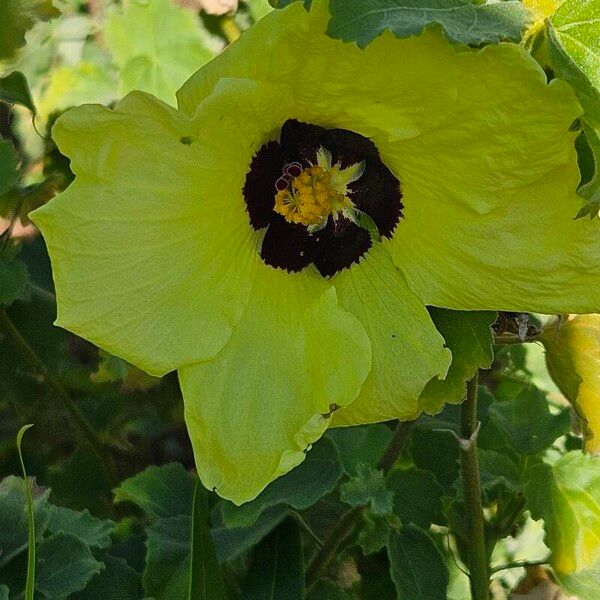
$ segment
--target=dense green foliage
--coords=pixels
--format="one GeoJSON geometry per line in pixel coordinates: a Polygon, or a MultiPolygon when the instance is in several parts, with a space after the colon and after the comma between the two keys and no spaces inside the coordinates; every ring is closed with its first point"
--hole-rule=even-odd
{"type": "MultiPolygon", "coordinates": [[[[476,594],[467,574],[476,572],[473,510],[483,519],[481,541],[494,599],[557,598],[571,594],[582,600],[600,598],[600,459],[584,452],[583,428],[580,419],[596,418],[574,410],[547,372],[539,333],[549,320],[547,316],[500,312],[469,312],[427,307],[453,358],[446,379],[432,379],[418,398],[426,412],[414,420],[329,429],[309,450],[303,463],[268,485],[255,499],[239,506],[202,487],[197,478],[177,376],[154,377],[52,323],[57,311],[50,263],[44,243],[26,216],[65,188],[74,179],[67,160],[55,146],[49,130],[58,115],[71,106],[92,102],[111,106],[130,90],[143,90],[173,105],[177,89],[199,68],[272,9],[265,0],[234,1],[225,15],[210,14],[210,1],[113,0],[0,0],[0,569],[0,600],[222,600],[226,598],[288,600],[467,600],[476,594]],[[481,505],[473,507],[466,455],[470,455],[480,481],[481,505]],[[464,399],[467,392],[477,426],[466,432],[464,399]]],[[[582,207],[579,216],[597,217],[600,203],[600,1],[566,0],[553,15],[536,13],[541,2],[432,0],[420,3],[398,0],[330,0],[330,36],[364,47],[383,34],[409,38],[428,28],[440,29],[456,47],[521,42],[552,78],[561,78],[574,88],[585,113],[576,123],[582,207]]],[[[277,11],[291,2],[274,2],[277,11]]]]}

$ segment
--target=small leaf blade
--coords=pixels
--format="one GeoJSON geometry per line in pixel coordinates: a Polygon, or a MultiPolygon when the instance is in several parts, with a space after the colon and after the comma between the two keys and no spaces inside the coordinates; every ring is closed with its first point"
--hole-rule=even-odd
{"type": "Polygon", "coordinates": [[[227,600],[227,591],[216,556],[209,528],[209,515],[208,492],[197,479],[194,494],[192,515],[191,542],[190,577],[188,600],[227,600]]]}

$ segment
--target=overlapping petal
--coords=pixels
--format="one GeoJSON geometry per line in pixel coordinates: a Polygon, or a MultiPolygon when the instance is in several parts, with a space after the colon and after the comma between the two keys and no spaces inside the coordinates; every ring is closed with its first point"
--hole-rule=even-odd
{"type": "Polygon", "coordinates": [[[449,109],[446,121],[437,128],[412,139],[399,141],[380,148],[384,159],[403,182],[405,220],[389,246],[397,266],[406,274],[410,287],[428,304],[459,309],[497,309],[545,312],[591,312],[600,306],[600,238],[596,224],[574,219],[580,205],[575,193],[579,177],[570,126],[581,110],[568,86],[557,80],[548,85],[544,73],[518,47],[503,45],[477,52],[456,54],[462,65],[458,101],[449,109]]]}
{"type": "Polygon", "coordinates": [[[342,306],[356,316],[368,332],[373,348],[373,366],[358,398],[347,408],[341,410],[334,415],[333,426],[350,425],[382,421],[398,418],[403,419],[415,418],[422,410],[419,400],[419,395],[429,380],[435,377],[445,377],[452,356],[444,346],[444,340],[435,328],[424,305],[408,287],[403,276],[394,266],[387,250],[379,242],[371,248],[367,259],[350,269],[344,270],[334,277],[333,281],[342,306]]]}
{"type": "MultiPolygon", "coordinates": [[[[150,96],[133,92],[113,110],[91,104],[68,112],[57,123],[52,133],[62,151],[71,158],[76,180],[68,190],[31,216],[44,233],[51,256],[58,299],[58,324],[89,339],[100,346],[157,375],[216,354],[228,339],[244,310],[258,257],[256,233],[249,227],[241,190],[250,156],[279,119],[277,107],[255,114],[254,109],[236,111],[236,121],[227,128],[219,125],[225,105],[217,93],[194,122],[150,96]]],[[[268,96],[260,99],[268,104],[268,96]]]]}
{"type": "Polygon", "coordinates": [[[221,78],[246,78],[285,86],[293,92],[295,104],[291,117],[329,128],[345,128],[367,136],[384,133],[395,138],[411,137],[436,126],[444,118],[448,108],[456,99],[457,63],[453,60],[455,52],[447,41],[438,33],[429,32],[422,36],[400,41],[388,32],[364,49],[329,38],[325,33],[330,16],[327,1],[316,0],[308,13],[300,2],[268,15],[216,58],[190,78],[177,94],[179,107],[186,114],[193,115],[199,104],[210,94],[221,78]]]}
{"type": "Polygon", "coordinates": [[[215,488],[220,495],[238,503],[252,499],[271,481],[299,464],[304,458],[307,447],[321,436],[329,423],[331,414],[354,400],[371,367],[371,344],[365,330],[356,318],[339,306],[334,288],[313,268],[293,274],[262,265],[258,268],[248,306],[229,342],[213,360],[183,368],[179,372],[185,403],[185,413],[194,448],[198,471],[205,486],[215,488]]]}

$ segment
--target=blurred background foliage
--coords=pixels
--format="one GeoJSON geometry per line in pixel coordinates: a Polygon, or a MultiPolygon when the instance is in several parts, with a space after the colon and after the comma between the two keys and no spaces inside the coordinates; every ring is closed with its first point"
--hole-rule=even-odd
{"type": "MultiPolygon", "coordinates": [[[[465,600],[470,597],[466,566],[470,543],[465,522],[465,502],[459,465],[459,411],[456,405],[407,425],[388,423],[329,431],[309,452],[303,465],[270,485],[257,499],[239,508],[210,494],[210,510],[198,515],[193,462],[176,376],[154,378],[52,324],[56,311],[50,267],[43,242],[25,215],[67,186],[74,177],[50,138],[51,123],[68,107],[95,101],[110,106],[132,89],[142,89],[175,106],[175,92],[189,76],[273,8],[264,0],[0,0],[0,277],[0,539],[0,600],[24,599],[27,558],[27,500],[15,439],[23,423],[34,423],[21,444],[33,494],[37,541],[35,597],[42,600],[183,600],[194,597],[189,590],[189,567],[200,559],[214,578],[207,598],[343,600],[356,599],[465,600]],[[210,530],[215,557],[189,550],[202,527],[210,530]]],[[[453,365],[454,401],[477,368],[491,366],[480,375],[478,453],[494,599],[563,599],[575,594],[582,600],[598,600],[600,590],[600,461],[582,452],[584,435],[596,431],[597,385],[578,386],[584,378],[593,383],[600,349],[600,325],[595,318],[570,324],[540,316],[501,314],[490,330],[495,315],[484,316],[467,335],[459,314],[437,309],[431,315],[460,360],[453,365]],[[463,346],[469,335],[477,337],[478,351],[463,346]]],[[[463,31],[447,14],[438,23],[455,42],[479,45],[509,38],[528,47],[552,77],[548,36],[559,35],[563,14],[551,30],[542,24],[558,2],[499,2],[507,12],[483,9],[484,4],[450,0],[448,4],[472,12],[478,25],[463,31]]],[[[430,22],[418,15],[373,22],[360,18],[360,2],[332,2],[331,35],[365,44],[387,26],[400,35],[412,35],[430,22]],[[348,34],[351,19],[359,25],[348,34]]],[[[589,100],[580,146],[580,165],[590,207],[598,199],[593,159],[596,104],[589,100]]],[[[424,391],[439,406],[439,390],[435,382],[424,391]]],[[[393,1],[381,0],[383,14],[393,1]]]]}

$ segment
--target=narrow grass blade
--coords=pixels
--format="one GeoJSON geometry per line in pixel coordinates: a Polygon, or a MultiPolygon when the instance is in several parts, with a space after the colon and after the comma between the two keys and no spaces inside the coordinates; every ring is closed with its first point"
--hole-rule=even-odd
{"type": "Polygon", "coordinates": [[[35,532],[35,525],[33,499],[31,488],[28,480],[24,461],[21,448],[22,439],[26,431],[31,428],[34,424],[27,424],[22,427],[17,434],[16,443],[23,475],[27,498],[28,518],[29,522],[28,535],[28,549],[27,572],[25,595],[25,600],[34,600],[35,574],[36,551],[35,546],[36,535],[35,532]]]}

